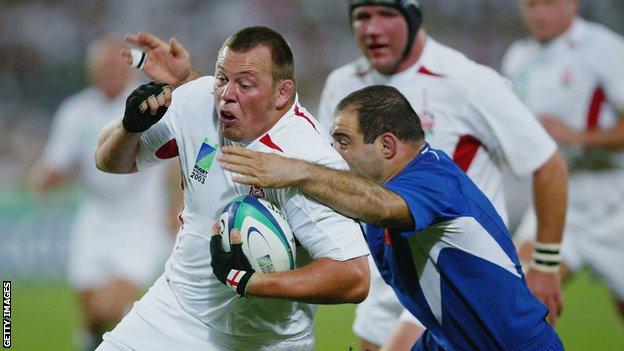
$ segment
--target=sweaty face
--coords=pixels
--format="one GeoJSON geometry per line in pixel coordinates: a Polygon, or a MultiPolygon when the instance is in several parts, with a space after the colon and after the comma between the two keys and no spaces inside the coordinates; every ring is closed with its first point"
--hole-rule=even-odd
{"type": "Polygon", "coordinates": [[[361,6],[354,9],[352,13],[352,20],[353,30],[360,49],[368,59],[376,70],[387,75],[395,73],[402,61],[408,38],[408,30],[407,21],[400,11],[386,6],[361,6]]]}
{"type": "Polygon", "coordinates": [[[576,0],[522,0],[522,14],[524,21],[532,36],[541,43],[545,43],[555,38],[567,30],[571,24],[576,14],[578,4],[576,0]]]}
{"type": "Polygon", "coordinates": [[[254,140],[270,129],[277,120],[274,116],[276,92],[272,75],[272,60],[270,50],[265,46],[259,46],[245,53],[231,51],[230,47],[224,47],[220,53],[216,64],[214,92],[215,104],[219,119],[221,130],[224,136],[232,141],[247,142],[254,140]]]}
{"type": "Polygon", "coordinates": [[[381,175],[381,169],[383,168],[382,157],[379,153],[379,149],[375,143],[365,144],[362,132],[361,133],[357,116],[357,112],[352,109],[347,108],[337,113],[333,120],[333,124],[331,129],[331,133],[333,140],[333,146],[341,155],[348,164],[351,170],[357,174],[380,182],[382,178],[381,175]]]}

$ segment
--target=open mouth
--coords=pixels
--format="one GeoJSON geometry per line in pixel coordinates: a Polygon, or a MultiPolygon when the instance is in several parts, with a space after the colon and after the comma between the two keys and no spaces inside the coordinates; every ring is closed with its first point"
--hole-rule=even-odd
{"type": "Polygon", "coordinates": [[[236,117],[231,113],[223,110],[219,112],[219,115],[220,123],[224,125],[230,125],[234,123],[236,119],[236,117]]]}
{"type": "Polygon", "coordinates": [[[368,44],[367,47],[368,52],[372,54],[379,54],[383,53],[384,49],[385,49],[389,46],[381,44],[380,44],[368,44]]]}

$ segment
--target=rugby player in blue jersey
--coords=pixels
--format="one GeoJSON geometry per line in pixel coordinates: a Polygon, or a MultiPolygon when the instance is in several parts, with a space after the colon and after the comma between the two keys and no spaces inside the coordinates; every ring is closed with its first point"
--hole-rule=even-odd
{"type": "Polygon", "coordinates": [[[488,199],[444,152],[432,148],[426,143],[419,119],[405,97],[394,88],[386,86],[370,86],[350,94],[337,106],[331,131],[335,146],[355,173],[331,169],[301,161],[229,146],[222,148],[220,159],[223,168],[240,174],[234,181],[264,188],[298,187],[304,193],[346,215],[367,222],[365,236],[374,259],[384,279],[394,290],[402,304],[428,328],[412,350],[563,350],[563,345],[552,327],[546,322],[547,308],[529,291],[507,228],[488,199]]]}

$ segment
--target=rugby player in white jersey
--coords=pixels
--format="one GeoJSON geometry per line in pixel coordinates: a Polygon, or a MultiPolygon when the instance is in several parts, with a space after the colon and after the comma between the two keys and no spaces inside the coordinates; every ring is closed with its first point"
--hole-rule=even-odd
{"type": "MultiPolygon", "coordinates": [[[[141,86],[129,96],[124,117],[108,125],[102,133],[96,153],[97,167],[110,172],[129,173],[143,170],[165,158],[178,156],[181,164],[185,206],[182,215],[183,224],[164,274],[112,332],[106,334],[98,350],[312,350],[314,342],[312,320],[315,308],[311,303],[357,303],[365,298],[369,289],[368,250],[358,223],[306,197],[294,188],[278,190],[252,188],[232,182],[232,174],[212,162],[222,145],[237,145],[260,151],[273,152],[344,170],[347,165],[320,131],[318,123],[297,101],[292,51],[280,34],[266,27],[249,27],[239,31],[226,40],[219,52],[214,77],[205,76],[178,87],[172,95],[170,87],[154,83],[141,86]],[[226,204],[237,196],[250,193],[263,197],[281,208],[298,241],[311,257],[312,262],[291,271],[268,274],[245,272],[238,284],[226,284],[222,268],[225,263],[212,261],[210,244],[213,224],[226,204]]],[[[154,37],[156,48],[169,47],[154,37]]],[[[158,52],[149,50],[148,55],[154,61],[158,52]]],[[[172,41],[171,53],[181,48],[172,41]]],[[[145,62],[147,70],[152,63],[145,62]]]]}
{"type": "Polygon", "coordinates": [[[162,166],[140,175],[122,176],[106,174],[98,170],[93,163],[93,152],[100,130],[111,121],[111,116],[123,113],[126,97],[131,91],[135,79],[119,54],[124,44],[109,37],[104,37],[91,44],[88,50],[86,61],[91,86],[69,98],[61,105],[53,121],[49,138],[41,159],[31,171],[31,185],[37,192],[45,192],[69,181],[77,181],[83,185],[85,193],[73,223],[69,239],[68,278],[71,286],[75,290],[86,328],[76,341],[78,349],[93,350],[101,341],[102,333],[120,321],[142,289],[152,283],[159,273],[172,245],[167,218],[176,219],[174,214],[168,215],[168,202],[166,190],[167,168],[162,166]],[[141,208],[140,212],[128,217],[137,208],[141,208]]]}
{"type": "MultiPolygon", "coordinates": [[[[518,94],[532,112],[536,115],[559,144],[568,160],[571,172],[569,187],[569,204],[562,252],[563,272],[574,273],[586,265],[609,286],[621,314],[624,315],[624,165],[624,153],[620,151],[624,145],[624,39],[600,24],[588,22],[577,16],[579,0],[522,0],[521,5],[522,16],[533,38],[518,41],[510,47],[504,58],[503,71],[511,79],[518,94]]],[[[532,245],[531,235],[535,230],[535,217],[529,213],[520,225],[517,235],[524,243],[521,258],[527,260],[526,253],[532,245]]]]}

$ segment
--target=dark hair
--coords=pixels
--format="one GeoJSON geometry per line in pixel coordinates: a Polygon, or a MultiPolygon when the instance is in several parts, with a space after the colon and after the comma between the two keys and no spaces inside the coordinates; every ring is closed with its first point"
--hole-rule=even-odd
{"type": "Polygon", "coordinates": [[[340,101],[336,109],[336,113],[349,109],[353,109],[357,114],[360,129],[363,134],[364,143],[372,143],[377,137],[386,132],[390,132],[402,141],[412,144],[416,144],[424,140],[424,133],[418,116],[406,98],[396,89],[392,87],[381,85],[374,85],[353,92],[340,101]]]}
{"type": "Polygon", "coordinates": [[[246,53],[261,45],[266,46],[270,50],[273,63],[273,70],[272,75],[274,80],[289,79],[295,81],[293,54],[286,40],[276,31],[270,28],[262,26],[255,26],[251,27],[247,27],[231,35],[223,44],[220,51],[227,46],[234,52],[246,53]]]}

